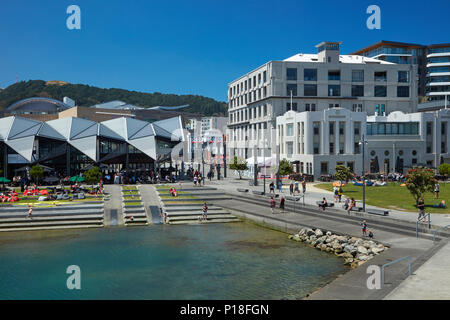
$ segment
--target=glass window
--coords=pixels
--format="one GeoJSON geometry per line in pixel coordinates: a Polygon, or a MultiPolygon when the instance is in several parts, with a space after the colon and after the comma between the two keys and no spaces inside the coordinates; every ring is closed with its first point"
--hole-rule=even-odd
{"type": "Polygon", "coordinates": [[[289,96],[291,96],[291,91],[293,96],[297,96],[297,84],[287,84],[287,93],[285,93],[289,96]]]}
{"type": "Polygon", "coordinates": [[[317,85],[315,84],[304,84],[304,96],[317,96],[317,85]]]}
{"type": "Polygon", "coordinates": [[[375,97],[386,97],[387,95],[387,87],[385,86],[375,86],[375,97]]]}
{"type": "Polygon", "coordinates": [[[317,69],[304,69],[304,81],[317,81],[317,69]]]}
{"type": "Polygon", "coordinates": [[[352,85],[352,96],[355,97],[364,96],[364,85],[352,85]]]}
{"type": "Polygon", "coordinates": [[[286,70],[286,74],[287,80],[297,80],[297,69],[295,68],[287,68],[286,70]]]}
{"type": "Polygon", "coordinates": [[[263,82],[265,83],[267,80],[267,73],[265,70],[263,73],[263,82]]]}
{"type": "Polygon", "coordinates": [[[340,80],[340,70],[329,70],[328,73],[328,80],[340,80]]]}
{"type": "Polygon", "coordinates": [[[386,71],[383,71],[379,72],[374,72],[374,81],[378,81],[385,82],[387,81],[387,73],[386,71]]]}
{"type": "Polygon", "coordinates": [[[409,97],[409,86],[398,86],[397,89],[397,97],[409,97]]]}
{"type": "Polygon", "coordinates": [[[352,70],[352,82],[364,82],[364,70],[352,70]]]}
{"type": "Polygon", "coordinates": [[[286,126],[287,130],[286,136],[293,136],[293,125],[291,122],[290,124],[286,124],[288,125],[286,126]]]}
{"type": "Polygon", "coordinates": [[[340,85],[328,85],[328,96],[340,96],[340,85]]]}
{"type": "Polygon", "coordinates": [[[409,82],[409,71],[398,71],[397,76],[397,80],[398,82],[402,82],[406,83],[409,82]]]}

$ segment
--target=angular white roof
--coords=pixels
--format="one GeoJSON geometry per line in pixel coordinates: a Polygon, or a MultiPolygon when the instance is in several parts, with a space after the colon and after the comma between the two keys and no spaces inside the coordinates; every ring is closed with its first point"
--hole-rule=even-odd
{"type": "MultiPolygon", "coordinates": [[[[365,63],[388,64],[395,64],[392,63],[372,58],[355,55],[339,55],[339,59],[340,63],[367,64],[365,63]]],[[[304,54],[300,53],[290,57],[282,61],[291,62],[318,62],[318,54],[304,54]]]]}

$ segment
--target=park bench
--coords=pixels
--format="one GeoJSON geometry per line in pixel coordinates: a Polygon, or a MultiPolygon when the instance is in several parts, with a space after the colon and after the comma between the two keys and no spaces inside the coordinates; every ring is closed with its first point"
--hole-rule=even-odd
{"type": "Polygon", "coordinates": [[[264,195],[264,192],[260,191],[252,191],[253,194],[262,195],[264,195]]]}
{"type": "MultiPolygon", "coordinates": [[[[356,207],[353,207],[349,210],[351,211],[355,211],[360,212],[364,209],[362,207],[354,206],[356,207]]],[[[344,205],[341,207],[345,210],[346,210],[345,207],[345,205],[344,205]]]]}
{"type": "Polygon", "coordinates": [[[250,190],[242,188],[237,188],[237,191],[240,192],[247,192],[250,190]]]}
{"type": "MultiPolygon", "coordinates": [[[[334,207],[334,203],[327,202],[326,208],[327,207],[334,207]]],[[[316,201],[316,204],[320,207],[322,205],[322,201],[316,201]]]]}
{"type": "Polygon", "coordinates": [[[382,216],[386,216],[389,215],[389,211],[387,210],[372,209],[368,209],[365,211],[369,214],[373,214],[382,216]]]}

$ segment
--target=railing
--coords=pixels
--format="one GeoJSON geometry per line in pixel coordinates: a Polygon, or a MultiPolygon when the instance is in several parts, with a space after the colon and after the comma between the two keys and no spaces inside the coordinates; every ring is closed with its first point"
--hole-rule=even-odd
{"type": "Polygon", "coordinates": [[[404,260],[408,260],[408,272],[410,276],[411,274],[411,258],[410,256],[406,256],[406,257],[401,258],[385,264],[383,265],[382,266],[382,283],[384,286],[384,279],[385,281],[384,273],[385,267],[386,267],[404,260]]]}
{"type": "Polygon", "coordinates": [[[433,243],[435,246],[436,242],[436,236],[437,232],[438,232],[446,228],[450,227],[450,225],[446,225],[446,226],[441,227],[437,229],[433,232],[433,243]]]}
{"type": "Polygon", "coordinates": [[[418,219],[416,223],[416,238],[418,238],[419,226],[419,222],[426,219],[428,216],[428,228],[431,229],[431,217],[429,212],[427,215],[426,213],[423,217],[419,218],[418,219]]]}

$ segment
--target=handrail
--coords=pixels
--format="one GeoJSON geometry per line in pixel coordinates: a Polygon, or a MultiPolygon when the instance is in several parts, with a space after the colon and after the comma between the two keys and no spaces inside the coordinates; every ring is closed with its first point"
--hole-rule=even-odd
{"type": "Polygon", "coordinates": [[[385,264],[383,265],[382,266],[382,284],[384,284],[384,268],[388,266],[404,260],[407,259],[408,261],[408,271],[410,276],[411,274],[411,258],[410,256],[406,256],[406,257],[401,258],[385,264]]]}
{"type": "Polygon", "coordinates": [[[450,224],[439,228],[435,230],[434,229],[433,236],[433,245],[437,244],[436,243],[436,233],[439,231],[448,227],[450,227],[450,224]]]}
{"type": "Polygon", "coordinates": [[[429,212],[427,215],[426,213],[423,217],[419,218],[418,219],[416,223],[416,238],[418,238],[418,234],[419,222],[423,220],[427,217],[428,217],[428,228],[431,229],[431,216],[429,212]]]}

